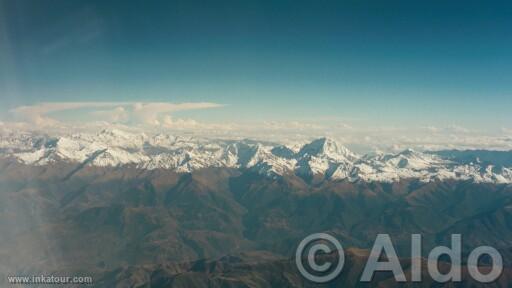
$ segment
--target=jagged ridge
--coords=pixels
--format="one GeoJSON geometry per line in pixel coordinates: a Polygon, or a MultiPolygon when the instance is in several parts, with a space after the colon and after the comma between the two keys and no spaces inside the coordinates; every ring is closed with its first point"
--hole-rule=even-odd
{"type": "Polygon", "coordinates": [[[478,161],[470,162],[461,162],[432,153],[419,152],[409,149],[396,154],[358,155],[331,139],[321,138],[304,145],[298,151],[282,145],[248,140],[233,141],[229,140],[202,139],[162,134],[149,136],[143,133],[137,134],[114,129],[106,129],[97,133],[80,133],[56,137],[51,137],[22,132],[3,135],[0,139],[0,151],[4,157],[12,157],[22,163],[29,165],[43,165],[63,161],[95,166],[119,166],[130,165],[142,169],[168,169],[178,172],[189,172],[208,167],[222,167],[248,169],[273,177],[289,174],[295,174],[309,181],[326,180],[371,181],[392,182],[408,178],[416,178],[426,182],[450,179],[495,183],[512,183],[512,170],[510,166],[498,165],[478,161]]]}

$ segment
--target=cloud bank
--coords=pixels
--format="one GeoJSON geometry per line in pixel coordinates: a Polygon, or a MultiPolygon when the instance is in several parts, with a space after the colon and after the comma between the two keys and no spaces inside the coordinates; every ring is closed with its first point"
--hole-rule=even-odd
{"type": "Polygon", "coordinates": [[[418,127],[370,125],[360,121],[328,117],[315,119],[301,120],[246,122],[235,121],[224,123],[201,122],[194,119],[186,119],[175,117],[174,112],[191,110],[214,109],[224,106],[220,104],[207,102],[173,103],[168,102],[46,102],[38,104],[18,107],[9,111],[16,121],[0,123],[0,130],[37,130],[67,133],[71,131],[97,130],[109,127],[132,130],[148,133],[157,132],[184,133],[197,136],[230,139],[248,138],[285,143],[306,142],[319,137],[329,137],[339,141],[357,152],[380,151],[398,151],[407,148],[414,148],[419,150],[456,149],[489,149],[512,150],[512,129],[507,126],[496,132],[475,130],[449,123],[444,126],[427,125],[418,127]],[[82,120],[71,122],[62,121],[60,113],[65,111],[84,116],[82,120]]]}
{"type": "Polygon", "coordinates": [[[171,113],[179,111],[218,108],[224,106],[220,104],[205,102],[179,103],[160,102],[46,102],[38,104],[17,107],[9,111],[15,120],[25,122],[39,126],[55,126],[60,122],[54,114],[65,111],[74,110],[89,110],[83,113],[86,113],[90,121],[104,121],[112,123],[120,123],[134,125],[161,126],[168,126],[174,123],[187,123],[191,121],[185,120],[171,121],[172,118],[171,113]]]}

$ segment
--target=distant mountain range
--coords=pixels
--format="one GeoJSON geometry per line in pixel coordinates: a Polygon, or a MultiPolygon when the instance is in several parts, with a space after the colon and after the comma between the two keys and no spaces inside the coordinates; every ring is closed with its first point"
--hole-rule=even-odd
{"type": "Polygon", "coordinates": [[[79,133],[57,136],[50,136],[34,133],[14,132],[2,134],[0,140],[0,155],[4,158],[10,158],[27,165],[53,165],[60,162],[75,163],[81,167],[88,166],[111,167],[135,167],[141,169],[168,169],[182,174],[207,168],[218,167],[250,170],[271,177],[278,177],[294,174],[310,182],[316,182],[328,180],[393,182],[403,179],[418,179],[424,182],[441,181],[449,179],[491,183],[512,183],[512,152],[476,150],[472,151],[458,151],[454,150],[423,152],[408,149],[396,154],[383,154],[357,155],[338,143],[328,138],[321,138],[302,145],[285,145],[249,140],[226,140],[202,139],[162,134],[148,136],[142,133],[134,133],[113,129],[108,129],[95,133],[79,133]]]}

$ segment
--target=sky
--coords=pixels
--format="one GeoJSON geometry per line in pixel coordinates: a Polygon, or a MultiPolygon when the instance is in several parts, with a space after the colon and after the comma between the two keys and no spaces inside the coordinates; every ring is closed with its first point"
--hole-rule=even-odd
{"type": "Polygon", "coordinates": [[[203,124],[203,129],[220,129],[225,126],[266,125],[306,129],[327,124],[361,131],[416,129],[420,133],[438,131],[512,133],[512,3],[508,1],[184,1],[96,1],[62,0],[48,1],[0,0],[0,120],[52,125],[57,122],[103,120],[127,125],[150,124],[188,129],[203,124]]]}

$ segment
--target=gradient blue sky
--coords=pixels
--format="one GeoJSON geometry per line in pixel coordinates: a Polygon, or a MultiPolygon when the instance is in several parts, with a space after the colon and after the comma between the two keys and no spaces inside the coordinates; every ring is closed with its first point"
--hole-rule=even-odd
{"type": "Polygon", "coordinates": [[[0,0],[0,95],[3,113],[16,106],[55,101],[131,101],[210,102],[228,105],[217,109],[181,112],[188,117],[205,121],[305,120],[330,117],[363,122],[367,125],[459,125],[467,127],[510,127],[512,122],[512,1],[185,1],[46,1],[0,0]]]}

